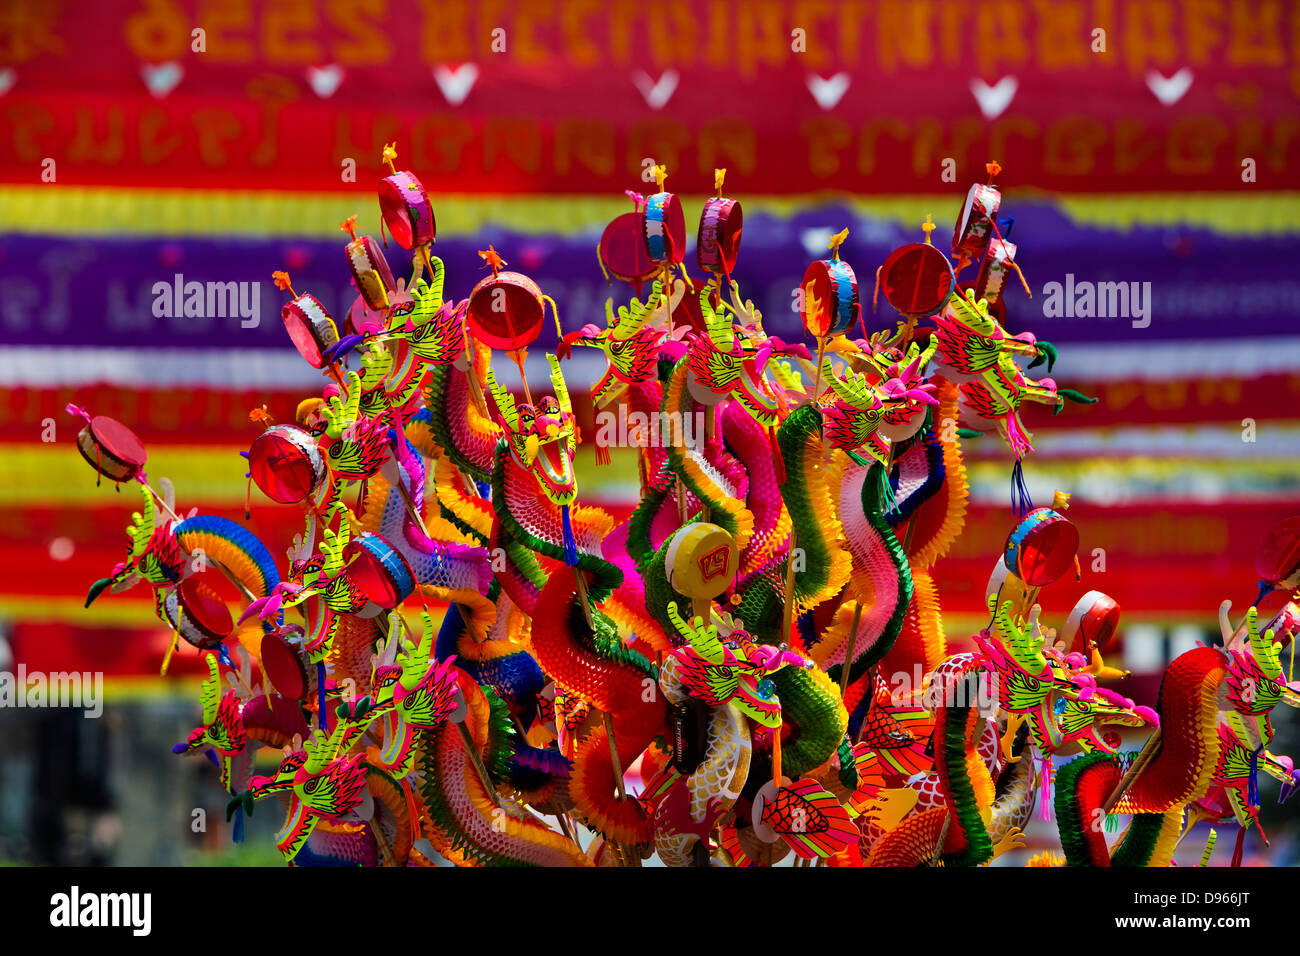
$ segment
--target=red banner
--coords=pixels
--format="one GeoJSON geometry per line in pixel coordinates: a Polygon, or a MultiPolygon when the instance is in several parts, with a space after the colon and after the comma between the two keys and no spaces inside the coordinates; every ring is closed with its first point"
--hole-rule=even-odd
{"type": "Polygon", "coordinates": [[[981,178],[987,160],[1001,160],[1006,184],[1072,191],[1287,189],[1300,186],[1296,97],[1300,92],[1300,3],[1216,0],[988,0],[982,1],[832,0],[599,0],[425,0],[143,0],[89,4],[7,0],[0,29],[0,182],[321,190],[372,189],[383,142],[398,141],[400,165],[416,170],[432,192],[613,192],[639,187],[647,159],[669,165],[671,189],[706,193],[716,166],[729,169],[729,188],[738,195],[841,189],[864,193],[936,192],[946,183],[981,178]]]}

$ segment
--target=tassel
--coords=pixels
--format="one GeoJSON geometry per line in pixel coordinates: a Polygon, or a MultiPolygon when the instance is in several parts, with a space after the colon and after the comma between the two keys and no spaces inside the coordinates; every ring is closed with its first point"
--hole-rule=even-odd
{"type": "Polygon", "coordinates": [[[879,471],[879,512],[882,517],[897,509],[897,503],[890,472],[882,465],[879,471]]]}
{"type": "Polygon", "coordinates": [[[568,566],[576,567],[578,562],[578,551],[571,525],[569,505],[562,505],[561,511],[564,545],[564,561],[568,566]]]}
{"type": "Polygon", "coordinates": [[[251,488],[252,484],[251,471],[247,475],[247,481],[245,501],[245,518],[247,522],[251,517],[251,488]]]}
{"type": "Polygon", "coordinates": [[[1032,510],[1034,506],[1024,479],[1022,460],[1017,460],[1013,466],[1012,475],[1012,504],[1013,514],[1018,518],[1023,518],[1032,510]]]}
{"type": "Polygon", "coordinates": [[[1230,867],[1240,867],[1244,856],[1244,840],[1246,833],[1246,827],[1240,827],[1236,839],[1234,851],[1230,863],[1230,867]]]}
{"type": "Polygon", "coordinates": [[[217,649],[217,654],[219,661],[227,667],[233,670],[238,670],[232,661],[227,648],[223,642],[217,649]]]}
{"type": "Polygon", "coordinates": [[[235,812],[233,824],[232,842],[236,844],[242,844],[244,841],[244,815],[242,806],[239,806],[235,812]]]}
{"type": "Polygon", "coordinates": [[[1112,814],[1107,814],[1104,826],[1106,832],[1111,833],[1117,832],[1119,825],[1119,820],[1116,814],[1110,813],[1112,814]]]}
{"type": "Polygon", "coordinates": [[[327,717],[326,713],[327,703],[325,665],[323,661],[317,661],[318,698],[318,725],[321,730],[327,729],[327,717]]]}
{"type": "Polygon", "coordinates": [[[1259,776],[1259,756],[1262,748],[1252,751],[1251,756],[1248,787],[1248,805],[1252,807],[1260,807],[1259,776]]]}
{"type": "Polygon", "coordinates": [[[1040,756],[1040,789],[1039,804],[1040,820],[1049,821],[1052,817],[1052,771],[1053,767],[1050,757],[1040,756]]]}
{"type": "Polygon", "coordinates": [[[598,441],[595,446],[595,458],[597,466],[609,466],[612,462],[612,458],[608,446],[598,441]]]}
{"type": "Polygon", "coordinates": [[[1258,581],[1259,592],[1252,606],[1257,608],[1260,603],[1274,590],[1273,586],[1270,582],[1263,580],[1258,581]]]}

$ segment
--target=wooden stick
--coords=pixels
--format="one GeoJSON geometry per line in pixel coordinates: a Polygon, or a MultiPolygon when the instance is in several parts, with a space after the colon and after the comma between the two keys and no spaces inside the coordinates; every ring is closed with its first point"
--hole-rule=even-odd
{"type": "Polygon", "coordinates": [[[495,788],[488,775],[476,745],[469,731],[464,722],[455,724],[466,750],[467,754],[485,789],[489,798],[498,806],[500,806],[500,800],[495,788]]]}
{"type": "Polygon", "coordinates": [[[588,627],[594,632],[595,628],[593,614],[587,589],[587,583],[583,571],[576,566],[572,568],[576,583],[576,588],[588,627]]]}
{"type": "Polygon", "coordinates": [[[1157,728],[1144,746],[1101,808],[1105,814],[1109,814],[1114,806],[1118,803],[1147,765],[1159,753],[1161,746],[1161,728],[1157,728]]]}
{"type": "Polygon", "coordinates": [[[793,592],[794,588],[794,575],[795,553],[797,549],[797,536],[796,529],[792,527],[789,540],[789,552],[787,562],[783,616],[782,640],[789,640],[793,618],[794,600],[793,592]]]}
{"type": "Polygon", "coordinates": [[[615,783],[619,801],[623,801],[627,799],[623,778],[623,771],[617,749],[612,719],[611,715],[607,712],[603,712],[602,717],[607,736],[613,770],[615,775],[615,783]]]}
{"type": "Polygon", "coordinates": [[[848,636],[844,662],[840,678],[840,685],[841,697],[843,700],[849,681],[849,672],[855,648],[856,638],[862,615],[862,601],[856,601],[850,632],[848,636]]]}

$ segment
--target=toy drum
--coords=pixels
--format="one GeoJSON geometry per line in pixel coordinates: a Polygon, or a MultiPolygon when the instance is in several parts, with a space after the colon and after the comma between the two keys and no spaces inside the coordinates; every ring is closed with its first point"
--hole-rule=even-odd
{"type": "Polygon", "coordinates": [[[1004,550],[1004,563],[1030,587],[1041,587],[1058,579],[1073,563],[1077,553],[1079,538],[1077,528],[1063,515],[1049,508],[1037,508],[1025,517],[1010,534],[1004,550]]]}
{"type": "Polygon", "coordinates": [[[282,319],[293,343],[305,360],[314,368],[320,369],[325,366],[324,352],[339,341],[339,334],[335,323],[319,300],[310,294],[303,294],[282,307],[282,319]]]}
{"type": "Polygon", "coordinates": [[[650,260],[642,233],[641,217],[638,213],[630,212],[615,217],[607,226],[602,234],[598,247],[598,255],[605,270],[614,277],[638,287],[653,276],[659,268],[650,260]]]}
{"type": "Polygon", "coordinates": [[[731,534],[719,526],[709,523],[695,523],[684,528],[673,535],[666,552],[665,562],[668,580],[673,589],[695,600],[709,600],[722,594],[732,582],[738,570],[739,553],[731,534]]]}
{"type": "Polygon", "coordinates": [[[952,243],[952,251],[955,256],[964,256],[973,262],[981,258],[992,234],[994,218],[1000,205],[1000,191],[991,185],[975,184],[969,191],[961,213],[955,226],[952,243]]]}
{"type": "Polygon", "coordinates": [[[384,179],[379,183],[378,193],[383,221],[396,242],[405,249],[410,250],[432,242],[436,234],[436,224],[431,204],[426,191],[418,179],[410,171],[401,171],[384,179]]]}
{"type": "Polygon", "coordinates": [[[1260,578],[1278,590],[1292,590],[1300,585],[1300,516],[1291,516],[1276,524],[1266,535],[1257,552],[1255,566],[1260,578]]]}
{"type": "Polygon", "coordinates": [[[396,608],[414,592],[416,584],[415,576],[405,557],[380,536],[367,532],[349,542],[343,559],[348,568],[349,578],[369,601],[386,610],[396,608]]]}
{"type": "Polygon", "coordinates": [[[518,272],[499,272],[480,281],[471,292],[469,299],[468,316],[471,329],[479,341],[493,348],[510,351],[525,347],[538,337],[543,322],[544,310],[541,290],[533,280],[518,272]]]}
{"type": "Polygon", "coordinates": [[[1103,649],[1117,630],[1121,611],[1120,607],[1114,599],[1100,591],[1090,590],[1081,597],[1067,618],[1062,634],[1069,642],[1070,651],[1088,655],[1090,648],[1103,649]]]}
{"type": "Polygon", "coordinates": [[[976,298],[985,298],[991,305],[999,300],[1008,274],[1016,253],[1016,244],[996,239],[989,246],[981,266],[974,290],[976,298]]]}
{"type": "Polygon", "coordinates": [[[309,666],[310,661],[304,646],[303,629],[296,625],[287,625],[264,635],[262,639],[259,654],[264,675],[279,694],[285,697],[298,700],[308,700],[313,693],[315,667],[309,666]]]}
{"type": "Polygon", "coordinates": [[[378,244],[370,236],[363,236],[347,243],[346,254],[356,287],[369,308],[376,311],[388,307],[390,294],[395,293],[396,285],[389,266],[378,244]]]}
{"type": "Polygon", "coordinates": [[[685,219],[681,204],[674,193],[660,192],[647,197],[646,204],[641,216],[643,234],[647,254],[654,263],[661,265],[675,265],[683,262],[685,250],[685,219]]]}
{"type": "Polygon", "coordinates": [[[1288,602],[1274,616],[1271,620],[1261,626],[1261,631],[1266,632],[1271,629],[1274,633],[1274,640],[1280,642],[1284,648],[1291,642],[1300,631],[1300,606],[1293,602],[1288,602]]]}
{"type": "Polygon", "coordinates": [[[814,262],[806,269],[801,285],[803,295],[802,320],[807,331],[817,339],[842,334],[848,331],[859,316],[858,285],[854,271],[848,263],[839,259],[828,259],[814,262]]]}
{"type": "Polygon", "coordinates": [[[129,428],[114,419],[103,416],[96,416],[90,420],[77,436],[77,447],[84,459],[102,475],[118,482],[127,481],[136,477],[140,474],[147,460],[147,452],[143,443],[129,428]]]}
{"type": "Polygon", "coordinates": [[[943,309],[956,287],[956,279],[949,259],[937,248],[927,243],[911,243],[895,249],[882,265],[879,277],[880,288],[886,299],[897,311],[906,316],[919,318],[936,314],[943,309]]]}
{"type": "Polygon", "coordinates": [[[277,425],[269,428],[251,444],[248,456],[252,480],[266,496],[277,503],[290,504],[304,501],[321,486],[326,476],[325,461],[315,441],[310,434],[300,427],[292,425],[277,425]]]}
{"type": "Polygon", "coordinates": [[[730,274],[737,262],[743,223],[743,213],[740,201],[724,198],[711,198],[706,201],[700,219],[697,237],[697,262],[702,270],[715,274],[730,274]]]}
{"type": "Polygon", "coordinates": [[[166,596],[163,605],[169,622],[181,637],[193,646],[202,650],[215,649],[234,631],[234,620],[225,602],[217,592],[197,576],[193,576],[183,581],[166,596]]]}

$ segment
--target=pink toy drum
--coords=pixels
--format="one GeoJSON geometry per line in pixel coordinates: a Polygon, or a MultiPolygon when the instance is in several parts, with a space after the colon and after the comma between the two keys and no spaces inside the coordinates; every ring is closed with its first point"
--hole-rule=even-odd
{"type": "Polygon", "coordinates": [[[647,255],[655,263],[661,265],[675,265],[683,262],[685,250],[685,219],[681,203],[673,193],[661,192],[648,196],[641,217],[643,233],[647,255]]]}
{"type": "Polygon", "coordinates": [[[858,318],[860,310],[857,279],[854,272],[847,262],[839,259],[827,259],[814,262],[806,269],[801,285],[803,296],[802,320],[807,331],[817,339],[846,333],[858,318]]]}
{"type": "Polygon", "coordinates": [[[263,636],[260,649],[260,658],[263,671],[277,692],[286,697],[298,700],[306,700],[312,695],[315,668],[308,666],[310,662],[303,641],[303,629],[296,625],[287,625],[263,636]]]}
{"type": "Polygon", "coordinates": [[[367,532],[352,540],[347,547],[344,558],[349,578],[369,601],[388,611],[397,607],[414,592],[416,584],[415,575],[405,557],[380,536],[367,532]]]}
{"type": "Polygon", "coordinates": [[[315,441],[310,434],[300,427],[292,425],[277,425],[269,428],[251,444],[248,456],[252,480],[267,497],[278,503],[291,504],[304,501],[321,486],[326,476],[325,461],[315,441]]]}
{"type": "Polygon", "coordinates": [[[1040,587],[1056,581],[1074,563],[1080,538],[1077,529],[1063,514],[1046,507],[1033,510],[1013,530],[1009,536],[1004,551],[1004,561],[1007,567],[1029,586],[1040,587]]]}
{"type": "Polygon", "coordinates": [[[84,459],[102,475],[118,482],[131,480],[140,474],[147,460],[147,452],[144,445],[134,432],[116,420],[103,416],[96,416],[90,420],[77,436],[77,447],[84,459]]]}
{"type": "Polygon", "coordinates": [[[649,257],[642,232],[641,215],[635,212],[628,212],[615,217],[604,230],[598,246],[598,255],[605,270],[616,278],[638,287],[653,276],[659,269],[649,257]]]}
{"type": "Polygon", "coordinates": [[[370,236],[363,236],[347,243],[346,248],[347,259],[356,287],[369,308],[376,311],[388,306],[390,295],[396,291],[396,284],[386,259],[376,242],[370,236]]]}
{"type": "Polygon", "coordinates": [[[743,223],[743,213],[740,201],[724,198],[711,198],[706,201],[701,214],[697,236],[697,262],[702,270],[715,274],[730,274],[736,263],[740,245],[743,223]]]}
{"type": "Polygon", "coordinates": [[[981,266],[975,286],[976,299],[985,298],[990,304],[999,301],[1016,252],[1016,245],[996,238],[989,245],[981,266]]]}
{"type": "Polygon", "coordinates": [[[973,262],[978,261],[983,255],[993,231],[994,218],[1000,205],[1000,193],[996,186],[977,184],[971,187],[955,226],[952,243],[952,251],[955,256],[964,256],[973,262]]]}
{"type": "Polygon", "coordinates": [[[304,294],[294,299],[282,308],[282,319],[293,343],[305,360],[314,368],[320,369],[325,366],[324,352],[339,341],[339,333],[333,320],[320,301],[310,294],[304,294]]]}
{"type": "Polygon", "coordinates": [[[943,309],[956,287],[956,279],[949,259],[937,248],[927,243],[911,243],[895,249],[882,265],[879,279],[880,287],[886,299],[897,311],[906,316],[919,318],[936,314],[943,309]]]}
{"type": "Polygon", "coordinates": [[[472,331],[479,341],[493,348],[510,351],[525,347],[537,338],[543,322],[544,310],[541,290],[534,281],[519,272],[503,272],[483,278],[472,290],[469,298],[468,317],[472,331]]]}
{"type": "Polygon", "coordinates": [[[436,235],[436,224],[430,200],[420,181],[410,171],[401,171],[380,181],[378,193],[383,221],[396,242],[404,249],[410,250],[432,242],[436,235]]]}
{"type": "Polygon", "coordinates": [[[1300,631],[1300,606],[1293,602],[1288,602],[1266,623],[1262,625],[1261,630],[1265,632],[1271,629],[1274,633],[1274,640],[1280,642],[1286,648],[1300,631]]]}

